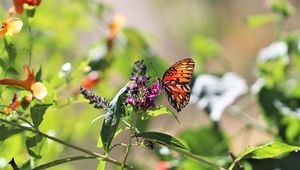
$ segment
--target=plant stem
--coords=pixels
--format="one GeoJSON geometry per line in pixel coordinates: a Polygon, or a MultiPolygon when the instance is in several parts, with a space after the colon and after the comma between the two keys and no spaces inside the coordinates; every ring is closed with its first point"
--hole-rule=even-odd
{"type": "Polygon", "coordinates": [[[274,136],[277,134],[269,128],[262,125],[258,123],[257,122],[257,121],[246,113],[245,113],[237,107],[233,106],[229,106],[228,109],[229,113],[231,113],[231,114],[239,117],[246,125],[256,129],[259,130],[266,132],[268,134],[270,134],[274,136]]]}
{"type": "Polygon", "coordinates": [[[36,129],[30,128],[31,127],[26,127],[10,121],[0,118],[0,122],[3,122],[8,124],[19,128],[22,129],[33,132],[34,133],[44,137],[52,140],[56,142],[64,145],[69,147],[87,154],[101,159],[101,160],[106,161],[112,163],[116,165],[125,167],[130,170],[135,170],[135,168],[134,167],[123,164],[109,157],[99,154],[95,152],[90,151],[81,147],[67,142],[58,138],[51,136],[48,135],[36,129]]]}
{"type": "Polygon", "coordinates": [[[210,162],[204,158],[197,155],[195,155],[189,152],[185,151],[173,146],[164,144],[162,143],[157,143],[163,145],[170,149],[175,151],[183,155],[191,158],[200,162],[202,162],[215,169],[220,170],[227,170],[223,168],[218,166],[218,165],[211,162],[210,162]]]}
{"type": "Polygon", "coordinates": [[[29,59],[28,63],[29,67],[31,67],[32,59],[32,54],[33,44],[32,29],[30,24],[28,24],[28,28],[29,38],[29,59]]]}
{"type": "Polygon", "coordinates": [[[131,113],[130,126],[130,136],[128,140],[127,146],[124,158],[122,163],[121,170],[123,170],[127,160],[129,154],[130,148],[131,150],[132,137],[131,137],[133,134],[135,130],[135,126],[136,120],[137,119],[135,115],[138,113],[133,112],[131,113]]]}
{"type": "Polygon", "coordinates": [[[92,156],[73,156],[75,157],[70,157],[56,160],[51,162],[46,163],[32,169],[33,170],[41,170],[49,168],[55,166],[65,163],[78,160],[89,159],[94,159],[98,157],[92,156]]]}
{"type": "MultiPolygon", "coordinates": [[[[219,170],[227,170],[223,168],[218,166],[217,164],[212,163],[201,157],[197,155],[195,155],[191,153],[184,151],[175,147],[173,147],[170,145],[168,145],[154,141],[155,143],[166,146],[166,147],[179,153],[185,156],[195,160],[199,162],[205,163],[206,164],[219,170]]],[[[127,125],[129,125],[129,123],[122,119],[123,122],[127,125]]],[[[135,132],[140,133],[136,128],[135,130],[134,128],[135,132]]]]}
{"type": "Polygon", "coordinates": [[[131,135],[130,135],[127,146],[125,154],[125,156],[122,163],[121,170],[125,169],[124,168],[124,164],[125,166],[128,157],[131,146],[131,144],[132,140],[131,135]]]}

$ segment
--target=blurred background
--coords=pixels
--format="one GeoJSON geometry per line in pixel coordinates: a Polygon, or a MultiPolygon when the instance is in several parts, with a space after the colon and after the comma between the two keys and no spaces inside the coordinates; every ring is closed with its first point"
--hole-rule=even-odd
{"type": "MultiPolygon", "coordinates": [[[[14,67],[19,74],[12,74],[13,77],[23,77],[22,66],[28,61],[26,49],[30,46],[26,23],[30,23],[32,28],[32,67],[36,70],[43,68],[42,78],[49,90],[55,105],[47,113],[41,126],[43,131],[68,140],[91,150],[103,152],[96,147],[102,120],[91,123],[96,117],[106,112],[94,109],[79,94],[78,87],[91,79],[95,80],[88,88],[102,96],[111,99],[120,88],[126,84],[129,79],[133,62],[143,58],[148,67],[149,73],[152,77],[160,76],[173,64],[183,58],[192,57],[196,63],[192,85],[191,103],[178,114],[180,125],[171,114],[165,114],[141,123],[141,129],[163,132],[177,137],[187,143],[193,152],[225,165],[230,162],[229,151],[237,154],[246,147],[262,144],[276,139],[291,144],[299,145],[300,123],[297,116],[298,98],[299,61],[291,57],[299,58],[298,33],[300,22],[300,1],[295,0],[285,1],[293,7],[274,7],[275,1],[259,0],[246,1],[230,0],[225,1],[219,0],[151,0],[107,0],[103,1],[83,0],[43,0],[36,9],[32,22],[24,15],[17,16],[26,22],[23,29],[14,40],[18,53],[14,67]],[[289,113],[295,116],[290,117],[272,103],[273,99],[282,102],[280,108],[290,107],[289,113]],[[277,57],[290,57],[288,65],[277,63],[277,57]],[[281,48],[288,48],[285,53],[280,53],[281,48]],[[94,77],[90,77],[93,71],[98,72],[94,77]],[[269,113],[270,105],[267,101],[274,105],[269,113]],[[269,45],[275,42],[275,46],[269,45]]],[[[177,154],[156,147],[155,151],[134,147],[128,160],[142,169],[159,169],[160,162],[169,162],[170,169],[210,169],[192,161],[185,160],[177,154]]],[[[19,158],[20,166],[28,158],[20,141],[24,140],[22,135],[16,135],[0,144],[0,156],[8,160],[12,156],[19,158]],[[11,143],[19,146],[12,150],[11,143]]],[[[48,140],[48,153],[40,162],[77,154],[78,153],[48,140]]],[[[96,169],[98,160],[83,160],[59,166],[50,169],[96,169]]],[[[275,162],[250,162],[245,162],[246,169],[275,169],[269,166],[275,162]]],[[[7,18],[7,12],[13,3],[7,0],[2,0],[0,15],[2,21],[7,18]]],[[[125,148],[116,148],[110,155],[117,160],[122,160],[125,148]]],[[[8,104],[13,94],[13,90],[2,94],[1,102],[8,104]]],[[[113,143],[126,141],[128,134],[124,132],[117,136],[113,143]]],[[[163,94],[156,102],[171,107],[163,94]]],[[[274,160],[279,168],[286,167],[287,163],[274,160]]],[[[107,169],[115,169],[113,165],[107,164],[107,169]]],[[[5,164],[0,168],[9,169],[5,164]]],[[[286,169],[299,168],[294,166],[286,169]]],[[[282,159],[288,160],[287,156],[282,159]]]]}

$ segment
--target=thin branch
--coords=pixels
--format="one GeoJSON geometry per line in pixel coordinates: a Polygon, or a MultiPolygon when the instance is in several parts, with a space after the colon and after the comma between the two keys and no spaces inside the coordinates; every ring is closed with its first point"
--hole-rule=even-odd
{"type": "MultiPolygon", "coordinates": [[[[191,153],[184,151],[175,147],[172,147],[172,146],[157,142],[158,141],[154,141],[155,143],[166,146],[166,147],[179,153],[185,156],[195,160],[199,162],[205,163],[206,164],[219,170],[227,170],[223,168],[215,164],[210,162],[203,158],[197,155],[195,155],[191,153]]],[[[122,119],[121,119],[126,125],[130,125],[129,123],[122,119]]],[[[135,130],[137,133],[141,133],[136,129],[135,130]]]]}
{"type": "Polygon", "coordinates": [[[127,146],[124,158],[122,163],[121,170],[123,170],[125,166],[124,166],[126,163],[129,153],[130,150],[132,145],[132,137],[131,137],[136,129],[135,128],[136,121],[137,117],[136,118],[137,113],[133,112],[132,111],[131,116],[130,122],[131,120],[130,127],[130,136],[128,140],[127,146]]]}
{"type": "Polygon", "coordinates": [[[241,120],[248,126],[256,129],[259,130],[263,131],[269,134],[276,135],[272,130],[256,122],[258,121],[256,120],[238,108],[234,106],[230,106],[228,107],[229,113],[231,113],[233,115],[238,116],[240,119],[241,120]]]}
{"type": "Polygon", "coordinates": [[[166,147],[179,153],[183,155],[191,158],[200,162],[204,163],[209,166],[217,170],[227,170],[223,168],[214,163],[211,162],[200,156],[192,154],[192,153],[185,151],[173,146],[164,144],[162,144],[164,143],[154,142],[157,143],[166,147]]]}
{"type": "Polygon", "coordinates": [[[119,144],[114,144],[114,145],[110,147],[109,151],[110,151],[114,148],[118,146],[122,146],[127,147],[127,144],[123,143],[117,143],[119,144]]]}
{"type": "Polygon", "coordinates": [[[33,170],[42,170],[52,167],[62,164],[70,162],[80,160],[91,159],[95,159],[98,157],[94,156],[73,156],[75,157],[70,157],[56,160],[51,162],[46,163],[32,169],[33,170]]]}
{"type": "MultiPolygon", "coordinates": [[[[81,147],[67,142],[58,138],[51,136],[48,135],[36,129],[31,128],[20,125],[16,123],[5,120],[0,118],[0,121],[25,130],[30,131],[34,133],[44,137],[52,140],[56,142],[64,145],[74,149],[80,151],[89,155],[94,156],[101,159],[101,160],[109,162],[119,166],[123,166],[121,165],[123,164],[111,158],[100,154],[95,152],[90,151],[81,147]]],[[[130,170],[135,170],[135,168],[131,166],[126,165],[122,165],[125,167],[130,170]]]]}
{"type": "Polygon", "coordinates": [[[229,154],[233,160],[235,162],[236,162],[237,168],[239,170],[244,170],[244,168],[242,164],[238,161],[236,161],[236,160],[236,156],[231,152],[229,152],[229,154]]]}

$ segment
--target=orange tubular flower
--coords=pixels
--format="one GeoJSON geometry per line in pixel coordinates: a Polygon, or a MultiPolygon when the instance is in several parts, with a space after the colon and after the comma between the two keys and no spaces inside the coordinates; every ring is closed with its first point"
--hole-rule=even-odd
{"type": "Polygon", "coordinates": [[[17,13],[22,14],[24,11],[24,4],[26,4],[30,6],[39,6],[39,5],[41,2],[41,0],[14,0],[14,6],[17,13]]]}
{"type": "Polygon", "coordinates": [[[85,78],[81,84],[81,86],[87,89],[91,89],[98,83],[100,79],[99,77],[99,73],[97,71],[93,71],[91,72],[90,72],[86,78],[85,78]]]}
{"type": "Polygon", "coordinates": [[[23,67],[26,78],[25,80],[7,79],[2,79],[0,80],[0,84],[5,85],[11,85],[20,87],[31,92],[34,98],[38,99],[39,100],[43,100],[47,95],[47,90],[45,86],[45,85],[40,82],[35,82],[35,77],[33,69],[31,71],[28,65],[24,65],[24,67],[23,67]]]}
{"type": "Polygon", "coordinates": [[[10,113],[18,107],[21,106],[21,101],[17,99],[17,95],[15,93],[14,96],[11,102],[8,107],[5,107],[3,111],[6,115],[12,114],[10,113]]]}
{"type": "Polygon", "coordinates": [[[17,18],[8,18],[6,21],[2,22],[2,26],[0,30],[0,36],[7,35],[5,36],[9,35],[7,36],[12,36],[18,33],[21,29],[23,25],[23,21],[22,23],[21,19],[17,18]]]}
{"type": "Polygon", "coordinates": [[[125,21],[124,16],[119,14],[117,14],[117,16],[116,14],[110,22],[109,25],[109,33],[107,41],[108,49],[108,51],[111,51],[113,45],[113,41],[115,38],[118,32],[123,28],[125,21]]]}

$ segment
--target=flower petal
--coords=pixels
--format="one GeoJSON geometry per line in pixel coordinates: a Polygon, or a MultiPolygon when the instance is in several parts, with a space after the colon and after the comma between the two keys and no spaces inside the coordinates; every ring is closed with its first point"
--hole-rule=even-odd
{"type": "Polygon", "coordinates": [[[44,84],[40,82],[35,82],[37,83],[33,83],[31,86],[31,89],[33,96],[34,97],[39,100],[43,100],[47,95],[47,89],[44,84]]]}
{"type": "Polygon", "coordinates": [[[24,10],[23,6],[24,2],[24,0],[14,0],[14,6],[17,13],[22,14],[24,10]]]}
{"type": "Polygon", "coordinates": [[[5,34],[5,35],[12,36],[18,33],[22,29],[23,23],[21,19],[17,18],[11,18],[6,21],[7,23],[7,30],[5,34]]]}

